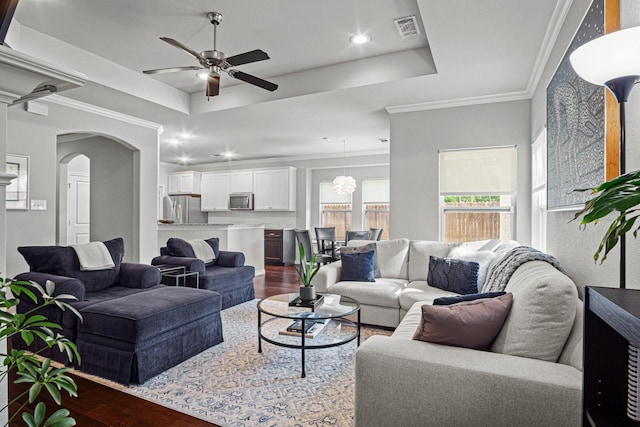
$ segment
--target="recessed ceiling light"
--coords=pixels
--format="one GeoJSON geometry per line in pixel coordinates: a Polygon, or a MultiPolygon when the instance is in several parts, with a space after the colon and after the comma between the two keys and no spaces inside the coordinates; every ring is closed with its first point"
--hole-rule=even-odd
{"type": "Polygon", "coordinates": [[[225,151],[227,152],[223,152],[222,155],[223,156],[226,158],[233,158],[235,155],[235,153],[230,151],[225,151]]]}
{"type": "Polygon", "coordinates": [[[173,139],[169,139],[168,142],[173,145],[177,145],[181,144],[182,141],[181,140],[176,138],[171,138],[173,139]]]}
{"type": "Polygon", "coordinates": [[[179,161],[184,164],[189,163],[190,159],[190,158],[186,156],[181,156],[183,157],[180,157],[179,161]]]}
{"type": "Polygon", "coordinates": [[[353,44],[362,45],[360,44],[365,44],[371,41],[371,37],[367,34],[357,34],[359,35],[354,35],[350,37],[350,42],[353,44]]]}
{"type": "Polygon", "coordinates": [[[183,139],[189,139],[193,136],[189,133],[187,132],[183,132],[179,134],[179,137],[183,139]]]}

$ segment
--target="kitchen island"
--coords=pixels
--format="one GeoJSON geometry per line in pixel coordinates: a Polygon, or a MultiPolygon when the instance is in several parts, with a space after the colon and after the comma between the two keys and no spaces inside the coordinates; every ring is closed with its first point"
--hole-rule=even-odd
{"type": "Polygon", "coordinates": [[[206,239],[214,237],[218,237],[220,250],[242,252],[245,256],[245,264],[254,266],[257,275],[261,275],[265,274],[264,260],[264,225],[220,224],[158,224],[158,254],[160,253],[159,248],[166,245],[167,240],[172,237],[186,240],[199,239],[206,239]]]}

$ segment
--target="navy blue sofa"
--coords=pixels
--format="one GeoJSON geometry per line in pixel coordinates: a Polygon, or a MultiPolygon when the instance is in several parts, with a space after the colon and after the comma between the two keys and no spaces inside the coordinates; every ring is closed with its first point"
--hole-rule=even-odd
{"type": "MultiPolygon", "coordinates": [[[[76,343],[81,359],[81,365],[75,361],[73,366],[77,369],[124,384],[140,383],[223,341],[220,313],[222,302],[220,294],[202,289],[180,288],[160,284],[160,271],[154,266],[122,262],[124,243],[121,237],[104,242],[116,266],[112,269],[97,271],[81,271],[77,256],[71,247],[55,246],[30,246],[17,248],[30,266],[30,272],[17,275],[16,280],[32,280],[44,286],[48,279],[56,284],[55,295],[70,294],[78,300],[68,302],[84,316],[82,322],[70,311],[61,311],[56,306],[39,310],[51,320],[61,325],[63,335],[76,343]]],[[[23,341],[14,337],[13,346],[34,351],[44,346],[40,341],[26,347],[23,341]]],[[[48,349],[41,354],[66,364],[66,357],[55,349],[48,349]]],[[[36,307],[29,299],[21,299],[17,311],[23,313],[36,307]]]]}
{"type": "MultiPolygon", "coordinates": [[[[183,266],[189,271],[197,271],[199,275],[199,289],[205,289],[219,293],[222,297],[222,310],[254,299],[255,293],[253,282],[255,275],[255,267],[245,265],[245,257],[243,253],[239,252],[219,250],[219,238],[212,238],[204,240],[214,249],[215,261],[205,265],[204,261],[196,258],[191,247],[185,240],[177,238],[170,238],[167,242],[167,246],[160,249],[161,255],[152,259],[151,265],[160,265],[183,266]]],[[[186,284],[191,287],[196,287],[195,277],[189,277],[186,284]]]]}

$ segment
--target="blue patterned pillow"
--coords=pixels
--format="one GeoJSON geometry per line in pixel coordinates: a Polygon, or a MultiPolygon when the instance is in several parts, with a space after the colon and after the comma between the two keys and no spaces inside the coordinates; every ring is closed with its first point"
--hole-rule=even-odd
{"type": "Polygon", "coordinates": [[[456,304],[461,302],[465,302],[474,301],[480,299],[496,298],[503,295],[507,292],[501,291],[496,292],[491,292],[471,294],[455,296],[435,298],[432,305],[449,305],[456,304]]]}
{"type": "Polygon", "coordinates": [[[370,252],[368,251],[374,252],[374,278],[380,278],[381,276],[376,257],[377,248],[376,247],[376,243],[370,243],[365,245],[356,247],[348,247],[350,246],[341,247],[340,250],[341,255],[343,254],[347,254],[355,252],[370,252]]]}
{"type": "Polygon", "coordinates": [[[371,251],[367,252],[360,252],[346,253],[341,255],[341,261],[342,265],[341,274],[341,281],[350,281],[371,282],[375,282],[374,271],[375,252],[371,251]]]}
{"type": "Polygon", "coordinates": [[[474,294],[478,292],[477,284],[479,265],[477,262],[467,261],[449,258],[441,258],[430,256],[428,276],[427,280],[429,285],[435,287],[460,294],[474,294]]]}

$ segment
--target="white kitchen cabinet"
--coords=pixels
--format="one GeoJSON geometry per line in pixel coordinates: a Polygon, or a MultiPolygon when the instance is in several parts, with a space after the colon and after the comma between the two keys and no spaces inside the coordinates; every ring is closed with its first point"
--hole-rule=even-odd
{"type": "Polygon", "coordinates": [[[253,171],[249,170],[250,171],[245,171],[229,172],[229,193],[249,193],[253,192],[253,171]]]}
{"type": "Polygon", "coordinates": [[[261,211],[270,211],[274,210],[287,211],[295,211],[296,197],[296,168],[292,167],[283,167],[281,168],[275,168],[259,170],[255,170],[253,174],[254,200],[254,210],[261,211]]]}
{"type": "Polygon", "coordinates": [[[228,211],[228,199],[230,179],[230,173],[202,173],[201,182],[201,211],[228,211]]]}
{"type": "Polygon", "coordinates": [[[181,193],[197,194],[201,194],[201,173],[197,172],[183,172],[179,173],[173,173],[168,175],[168,194],[183,194],[181,193]]]}

